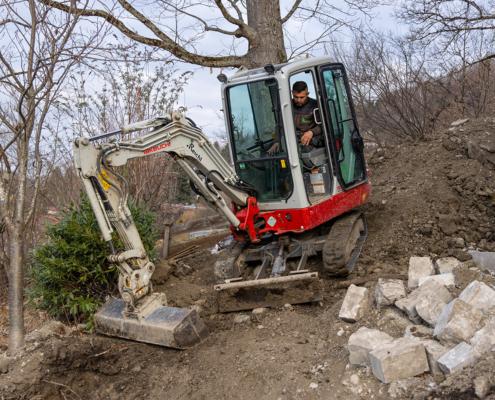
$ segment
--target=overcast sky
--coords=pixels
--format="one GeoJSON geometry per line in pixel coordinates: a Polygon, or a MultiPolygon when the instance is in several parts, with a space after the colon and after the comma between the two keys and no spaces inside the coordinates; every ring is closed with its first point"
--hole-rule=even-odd
{"type": "MultiPolygon", "coordinates": [[[[216,78],[220,71],[219,69],[202,68],[197,66],[187,65],[182,64],[178,69],[190,70],[194,72],[179,101],[179,106],[186,106],[188,110],[187,115],[193,119],[204,131],[212,140],[222,140],[225,135],[225,126],[223,120],[223,116],[221,110],[221,103],[220,84],[216,78]]],[[[377,8],[374,12],[374,18],[370,21],[368,20],[364,21],[374,28],[381,31],[390,31],[395,32],[401,28],[393,17],[393,8],[390,6],[384,6],[377,8]]],[[[302,26],[299,22],[290,19],[290,26],[287,27],[293,36],[311,38],[319,34],[323,28],[316,22],[302,26]]],[[[201,48],[218,47],[218,42],[212,39],[203,42],[201,48]]],[[[333,39],[345,44],[349,39],[344,33],[335,34],[333,39]]],[[[316,56],[325,55],[321,49],[316,49],[309,55],[316,56]]],[[[228,75],[232,75],[235,71],[232,69],[222,71],[228,75]]],[[[285,1],[282,1],[282,9],[284,6],[285,1]]]]}

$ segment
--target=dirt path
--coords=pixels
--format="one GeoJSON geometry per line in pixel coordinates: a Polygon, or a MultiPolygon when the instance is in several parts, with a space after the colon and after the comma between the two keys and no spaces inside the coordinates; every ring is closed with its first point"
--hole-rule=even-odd
{"type": "MultiPolygon", "coordinates": [[[[12,364],[10,373],[0,376],[0,393],[4,398],[43,399],[361,399],[385,399],[402,396],[397,387],[380,384],[366,369],[350,367],[345,346],[349,336],[361,326],[378,327],[395,336],[403,335],[403,319],[372,309],[362,322],[350,325],[336,318],[346,290],[336,281],[325,281],[325,296],[322,304],[297,306],[270,310],[258,316],[247,313],[249,320],[240,324],[234,321],[238,313],[219,315],[214,312],[212,300],[212,286],[214,282],[211,272],[214,256],[210,254],[208,241],[203,241],[203,247],[193,263],[193,273],[180,278],[172,276],[159,290],[164,290],[173,305],[184,306],[198,305],[211,332],[210,336],[194,349],[179,351],[126,341],[75,333],[62,337],[53,337],[36,344],[32,342],[24,358],[12,364]]],[[[446,147],[444,137],[431,142],[399,147],[375,154],[370,159],[373,194],[367,209],[369,237],[352,278],[367,277],[371,279],[363,285],[372,289],[378,274],[405,274],[410,255],[453,256],[466,260],[465,246],[492,249],[495,223],[493,207],[495,187],[492,170],[467,157],[464,146],[446,147]]],[[[436,385],[432,378],[426,378],[421,385],[436,385]]],[[[317,270],[320,261],[311,259],[311,266],[317,270]]]]}

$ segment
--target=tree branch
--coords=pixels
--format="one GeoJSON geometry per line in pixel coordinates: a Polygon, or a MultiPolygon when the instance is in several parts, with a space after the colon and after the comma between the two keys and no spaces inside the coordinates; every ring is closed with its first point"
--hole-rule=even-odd
{"type": "MultiPolygon", "coordinates": [[[[142,23],[150,29],[158,38],[150,38],[137,33],[132,30],[120,20],[111,14],[103,10],[91,9],[83,9],[63,4],[53,0],[38,0],[42,3],[51,7],[74,15],[88,17],[97,17],[102,18],[116,28],[123,34],[131,39],[146,45],[157,47],[168,51],[178,58],[184,61],[209,67],[240,67],[246,60],[246,56],[205,56],[190,52],[175,42],[161,30],[158,33],[156,26],[146,17],[133,8],[129,3],[123,0],[118,0],[122,4],[126,4],[125,9],[136,17],[142,23]]],[[[242,22],[230,16],[231,20],[242,22]]],[[[247,38],[250,34],[250,29],[246,33],[247,38]]],[[[221,4],[220,0],[214,1],[221,4]]]]}
{"type": "Polygon", "coordinates": [[[282,24],[283,24],[289,20],[298,8],[302,0],[295,0],[295,1],[286,16],[281,19],[282,24]]]}

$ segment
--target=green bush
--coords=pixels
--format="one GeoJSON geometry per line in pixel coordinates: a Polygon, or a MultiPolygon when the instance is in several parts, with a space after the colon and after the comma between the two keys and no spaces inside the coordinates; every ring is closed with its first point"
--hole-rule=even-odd
{"type": "MultiPolygon", "coordinates": [[[[118,276],[117,271],[107,260],[109,253],[108,245],[102,240],[96,220],[87,198],[82,199],[80,206],[71,208],[63,213],[62,218],[60,222],[47,228],[47,242],[34,249],[30,270],[31,283],[30,288],[30,297],[38,307],[47,311],[51,316],[69,321],[82,322],[87,320],[97,310],[104,300],[105,296],[116,292],[118,276]]],[[[142,207],[130,205],[130,209],[146,250],[151,259],[155,258],[154,245],[158,236],[155,227],[155,215],[142,207]]],[[[123,248],[117,238],[114,242],[117,248],[123,248]]]]}

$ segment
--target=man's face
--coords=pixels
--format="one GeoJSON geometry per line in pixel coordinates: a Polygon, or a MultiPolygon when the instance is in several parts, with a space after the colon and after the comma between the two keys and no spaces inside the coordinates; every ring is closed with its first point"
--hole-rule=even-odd
{"type": "Polygon", "coordinates": [[[292,93],[293,97],[293,101],[296,107],[301,107],[307,103],[309,93],[307,89],[306,89],[300,92],[293,91],[292,93]]]}

